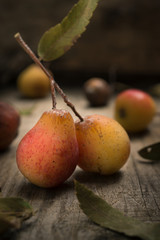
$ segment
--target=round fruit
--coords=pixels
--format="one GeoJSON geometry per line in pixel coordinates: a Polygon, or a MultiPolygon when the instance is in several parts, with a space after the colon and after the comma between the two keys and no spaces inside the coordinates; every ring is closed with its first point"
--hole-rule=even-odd
{"type": "Polygon", "coordinates": [[[88,80],[87,80],[84,85],[84,91],[87,98],[90,104],[90,105],[95,106],[101,106],[106,104],[110,96],[111,90],[109,85],[104,79],[98,78],[92,78],[88,80]]]}
{"type": "Polygon", "coordinates": [[[35,65],[37,64],[32,64],[23,71],[20,74],[17,80],[17,85],[19,90],[23,96],[28,97],[35,98],[39,97],[43,97],[47,95],[49,91],[50,87],[50,83],[49,79],[39,66],[35,65]]]}
{"type": "Polygon", "coordinates": [[[5,102],[0,102],[0,151],[1,151],[7,148],[11,143],[16,136],[20,121],[20,116],[18,112],[9,104],[5,102]]]}
{"type": "Polygon", "coordinates": [[[146,129],[149,124],[152,120],[155,114],[156,110],[155,102],[154,101],[150,95],[140,90],[134,89],[130,89],[122,92],[117,96],[115,103],[115,119],[129,132],[138,132],[143,130],[146,129]]]}
{"type": "Polygon", "coordinates": [[[79,159],[78,164],[84,171],[91,172],[97,172],[101,174],[107,175],[112,174],[116,172],[124,165],[127,160],[129,156],[130,150],[130,141],[128,136],[126,132],[118,122],[114,120],[104,116],[95,114],[84,118],[84,121],[75,123],[76,129],[76,133],[78,142],[79,150],[79,159]]]}

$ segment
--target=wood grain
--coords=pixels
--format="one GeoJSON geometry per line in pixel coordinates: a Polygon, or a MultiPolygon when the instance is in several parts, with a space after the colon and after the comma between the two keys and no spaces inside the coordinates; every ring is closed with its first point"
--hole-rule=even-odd
{"type": "MultiPolygon", "coordinates": [[[[32,240],[36,239],[43,240],[62,240],[66,239],[77,240],[103,240],[107,239],[114,240],[119,239],[121,240],[130,239],[124,236],[104,229],[94,224],[84,215],[80,209],[74,192],[73,177],[87,186],[113,206],[117,208],[128,215],[144,221],[155,222],[160,222],[160,163],[156,163],[143,160],[137,153],[140,148],[157,141],[160,139],[159,117],[157,115],[146,131],[140,134],[134,135],[130,135],[131,143],[131,154],[129,159],[125,166],[117,173],[111,176],[100,176],[96,174],[91,174],[85,173],[77,167],[71,178],[62,185],[54,189],[45,189],[39,188],[31,184],[22,176],[17,167],[15,157],[17,145],[26,132],[32,128],[44,111],[51,108],[51,98],[49,96],[44,99],[32,100],[21,99],[17,92],[9,91],[0,94],[1,100],[5,100],[13,104],[19,110],[34,107],[31,115],[21,116],[21,123],[18,136],[13,142],[8,150],[0,154],[0,186],[2,190],[3,196],[17,196],[22,197],[28,201],[33,207],[35,211],[35,215],[24,223],[22,229],[6,234],[3,239],[11,240],[32,240]]],[[[75,105],[77,109],[83,116],[95,113],[102,114],[113,118],[114,97],[107,106],[99,108],[89,108],[82,92],[75,89],[69,90],[65,90],[70,99],[75,105]]],[[[64,108],[70,110],[66,107],[61,98],[57,95],[58,108],[64,108]]],[[[159,100],[156,100],[157,108],[159,110],[159,100]]],[[[75,120],[74,115],[71,113],[75,120]]]]}

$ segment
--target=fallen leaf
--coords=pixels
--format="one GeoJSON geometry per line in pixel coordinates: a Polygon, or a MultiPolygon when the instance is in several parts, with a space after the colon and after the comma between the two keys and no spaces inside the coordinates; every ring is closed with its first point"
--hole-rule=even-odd
{"type": "Polygon", "coordinates": [[[33,210],[29,204],[27,202],[20,198],[0,198],[0,234],[2,234],[9,230],[14,228],[16,229],[20,228],[21,225],[24,220],[27,219],[33,215],[33,210]]]}
{"type": "Polygon", "coordinates": [[[19,111],[20,115],[26,115],[24,116],[31,115],[35,107],[36,106],[30,106],[32,107],[20,109],[19,111]]]}
{"type": "Polygon", "coordinates": [[[77,181],[75,181],[75,184],[76,194],[80,204],[80,207],[85,214],[95,223],[101,226],[119,233],[121,233],[131,237],[138,237],[144,240],[159,240],[160,238],[160,223],[155,224],[149,223],[145,223],[130,217],[126,216],[121,212],[118,210],[114,208],[101,198],[94,194],[93,192],[77,181]]]}
{"type": "Polygon", "coordinates": [[[146,159],[157,161],[159,160],[160,162],[160,142],[153,144],[145,147],[139,150],[138,152],[140,156],[146,159]]]}

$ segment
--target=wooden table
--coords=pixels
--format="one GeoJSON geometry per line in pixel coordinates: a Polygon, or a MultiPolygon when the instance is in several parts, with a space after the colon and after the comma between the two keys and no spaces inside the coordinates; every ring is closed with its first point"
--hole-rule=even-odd
{"type": "MultiPolygon", "coordinates": [[[[51,97],[49,96],[43,99],[33,100],[27,100],[19,97],[18,93],[14,91],[8,92],[0,93],[1,99],[12,103],[18,110],[33,108],[31,115],[22,115],[19,133],[17,137],[6,152],[0,154],[0,185],[3,196],[16,196],[24,198],[31,204],[35,211],[35,215],[28,220],[24,222],[23,227],[19,230],[11,233],[7,235],[6,239],[19,240],[33,240],[37,239],[42,240],[103,240],[107,239],[112,240],[121,239],[119,240],[131,239],[122,235],[106,230],[91,222],[83,213],[80,208],[74,190],[73,177],[87,186],[113,206],[119,209],[127,215],[145,221],[160,222],[160,162],[151,162],[143,160],[137,153],[140,148],[152,143],[160,141],[160,123],[158,115],[155,117],[148,130],[140,134],[130,136],[131,142],[131,153],[128,161],[120,171],[112,176],[101,176],[85,173],[77,167],[72,177],[61,186],[54,189],[45,189],[37,187],[28,182],[21,174],[17,168],[15,155],[18,143],[27,131],[31,129],[40,117],[43,112],[51,108],[51,97]]],[[[66,89],[65,92],[69,98],[75,105],[78,111],[83,115],[89,115],[94,113],[103,114],[113,118],[113,113],[114,97],[107,106],[99,108],[89,108],[86,100],[83,95],[83,91],[71,90],[66,89]]],[[[62,99],[57,96],[58,108],[64,108],[69,110],[74,118],[76,119],[68,107],[64,103],[62,99]]],[[[160,101],[156,100],[158,111],[160,111],[160,101]]]]}

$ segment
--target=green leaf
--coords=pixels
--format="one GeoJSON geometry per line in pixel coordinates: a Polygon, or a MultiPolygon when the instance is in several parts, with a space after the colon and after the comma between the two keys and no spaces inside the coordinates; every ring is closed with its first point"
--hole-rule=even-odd
{"type": "Polygon", "coordinates": [[[80,207],[87,216],[95,223],[101,226],[114,231],[124,234],[128,236],[133,237],[133,236],[138,237],[144,240],[159,240],[160,232],[160,224],[145,223],[124,215],[123,213],[109,205],[108,203],[96,195],[90,190],[88,189],[83,185],[76,181],[75,180],[75,184],[76,194],[80,204],[80,207]]]}
{"type": "Polygon", "coordinates": [[[19,111],[20,115],[25,115],[26,116],[31,115],[35,107],[35,106],[35,105],[28,108],[20,109],[19,111]]]}
{"type": "Polygon", "coordinates": [[[93,12],[95,9],[99,0],[79,0],[79,2],[73,6],[69,13],[62,21],[62,22],[51,28],[47,31],[44,34],[40,40],[38,46],[38,53],[39,57],[45,61],[50,61],[58,58],[63,55],[66,51],[70,49],[71,47],[86,29],[86,27],[89,23],[89,21],[92,16],[93,12]]]}
{"type": "Polygon", "coordinates": [[[16,229],[20,228],[22,222],[26,219],[27,219],[33,215],[33,210],[29,204],[27,202],[20,198],[0,198],[0,235],[11,229],[15,228],[16,229]]]}
{"type": "Polygon", "coordinates": [[[153,144],[145,147],[145,148],[140,149],[138,152],[140,156],[146,159],[157,161],[159,160],[160,162],[160,142],[153,144]]]}

